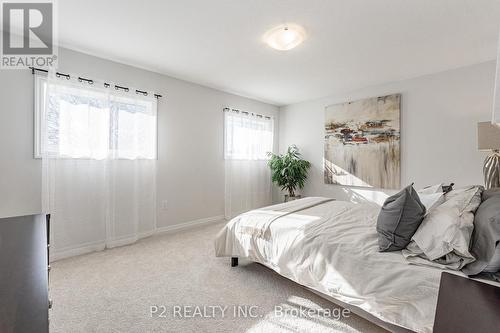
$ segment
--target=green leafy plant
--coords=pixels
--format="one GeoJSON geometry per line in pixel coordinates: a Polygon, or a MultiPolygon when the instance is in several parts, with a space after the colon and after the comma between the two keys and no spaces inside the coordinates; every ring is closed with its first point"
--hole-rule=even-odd
{"type": "Polygon", "coordinates": [[[311,164],[307,161],[302,159],[298,149],[296,145],[291,145],[285,154],[280,155],[269,153],[267,154],[271,157],[268,163],[271,170],[273,183],[277,184],[283,190],[288,190],[290,197],[295,197],[295,191],[297,188],[301,189],[304,187],[307,176],[308,170],[311,164]]]}

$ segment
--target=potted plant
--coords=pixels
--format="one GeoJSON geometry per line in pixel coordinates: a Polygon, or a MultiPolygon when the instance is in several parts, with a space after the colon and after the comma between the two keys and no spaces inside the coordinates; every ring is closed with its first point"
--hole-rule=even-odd
{"type": "Polygon", "coordinates": [[[271,157],[268,163],[271,170],[273,183],[274,183],[281,187],[281,190],[288,190],[288,195],[285,195],[285,202],[292,200],[299,199],[301,195],[296,195],[295,191],[297,188],[302,189],[307,178],[308,169],[310,168],[310,162],[303,160],[296,145],[288,147],[286,154],[278,155],[271,153],[267,153],[271,157]]]}

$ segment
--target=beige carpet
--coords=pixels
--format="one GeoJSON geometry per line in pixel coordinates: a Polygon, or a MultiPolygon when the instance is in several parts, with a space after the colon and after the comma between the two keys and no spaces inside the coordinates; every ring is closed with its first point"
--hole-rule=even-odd
{"type": "Polygon", "coordinates": [[[50,293],[55,305],[50,313],[50,328],[52,333],[103,332],[304,332],[385,332],[378,327],[352,314],[347,318],[335,320],[339,308],[259,264],[243,262],[236,268],[230,267],[228,258],[214,258],[213,238],[222,225],[221,223],[177,233],[155,236],[131,245],[59,261],[52,264],[50,293]],[[222,310],[213,310],[209,306],[228,306],[222,317],[222,310]],[[157,314],[151,317],[151,306],[159,305],[157,314]],[[210,318],[200,318],[195,306],[210,318]],[[189,315],[186,310],[191,310],[191,318],[179,318],[179,315],[189,315]],[[174,306],[181,307],[174,317],[174,306]],[[333,315],[328,316],[328,309],[333,315]],[[158,316],[163,311],[163,317],[158,316]]]}

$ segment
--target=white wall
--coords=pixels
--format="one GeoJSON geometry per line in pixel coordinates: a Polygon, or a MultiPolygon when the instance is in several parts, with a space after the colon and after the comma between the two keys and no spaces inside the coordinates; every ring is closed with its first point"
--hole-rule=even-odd
{"type": "MultiPolygon", "coordinates": [[[[157,190],[158,206],[158,228],[204,218],[224,215],[223,115],[222,108],[228,106],[273,116],[278,120],[278,108],[274,106],[140,69],[65,49],[59,49],[59,71],[79,74],[87,77],[112,81],[123,85],[155,91],[163,95],[158,104],[158,186],[157,190]],[[167,210],[162,210],[162,200],[167,200],[167,210]]],[[[2,70],[0,74],[0,216],[9,216],[40,212],[41,161],[33,159],[33,78],[30,70],[2,70]]]]}
{"type": "MultiPolygon", "coordinates": [[[[482,165],[485,155],[477,150],[476,126],[477,122],[491,120],[495,69],[495,61],[412,79],[363,89],[350,93],[327,97],[317,100],[287,106],[280,109],[280,135],[279,140],[280,152],[285,151],[288,145],[297,144],[306,159],[313,162],[306,188],[301,192],[306,195],[326,196],[346,200],[360,201],[369,200],[382,201],[388,191],[371,191],[366,189],[324,184],[322,166],[324,134],[324,114],[326,106],[353,100],[396,93],[402,93],[401,118],[402,186],[414,182],[417,188],[441,182],[453,182],[458,185],[483,184],[482,173],[482,165]]],[[[279,201],[281,197],[276,190],[274,200],[279,201]]]]}
{"type": "MultiPolygon", "coordinates": [[[[324,107],[329,105],[355,99],[402,92],[402,185],[415,181],[417,187],[432,183],[452,181],[460,185],[482,182],[482,164],[486,154],[476,150],[476,122],[491,118],[495,65],[494,61],[404,81],[391,83],[281,108],[279,118],[279,149],[283,152],[289,144],[297,144],[306,158],[313,163],[308,183],[302,194],[331,196],[341,199],[385,198],[376,191],[323,184],[322,166],[324,107]]],[[[271,105],[229,94],[155,73],[68,50],[60,49],[60,72],[71,72],[156,91],[164,95],[159,104],[159,134],[158,225],[162,227],[208,217],[223,215],[224,210],[223,127],[221,110],[225,105],[276,116],[277,108],[271,105]],[[167,199],[168,209],[162,211],[160,203],[167,199]]],[[[33,159],[33,80],[30,70],[1,70],[0,75],[0,216],[9,216],[40,212],[40,161],[33,159]]],[[[275,201],[282,200],[276,191],[275,201]]]]}

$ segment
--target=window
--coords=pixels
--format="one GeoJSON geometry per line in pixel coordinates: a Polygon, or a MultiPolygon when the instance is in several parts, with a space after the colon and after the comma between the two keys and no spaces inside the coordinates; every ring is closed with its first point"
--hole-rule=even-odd
{"type": "Polygon", "coordinates": [[[225,109],[224,116],[225,121],[224,150],[225,159],[242,160],[264,160],[268,159],[267,153],[273,151],[274,123],[272,118],[264,116],[245,113],[228,109],[225,109]]]}
{"type": "Polygon", "coordinates": [[[45,77],[37,76],[35,82],[35,156],[40,157],[44,154],[49,157],[56,158],[109,159],[156,159],[157,153],[157,119],[156,100],[130,94],[121,94],[106,88],[96,88],[91,85],[61,80],[49,84],[45,77]]]}

